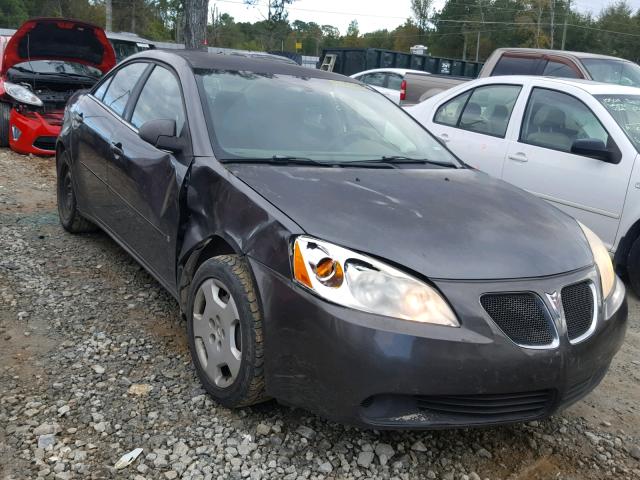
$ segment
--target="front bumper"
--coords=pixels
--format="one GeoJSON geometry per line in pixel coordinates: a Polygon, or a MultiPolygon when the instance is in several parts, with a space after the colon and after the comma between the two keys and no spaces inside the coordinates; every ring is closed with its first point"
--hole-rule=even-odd
{"type": "Polygon", "coordinates": [[[571,345],[566,337],[566,328],[558,327],[559,343],[555,348],[536,349],[517,346],[493,322],[481,306],[479,299],[483,293],[514,291],[550,292],[585,278],[586,270],[560,276],[522,281],[494,282],[435,282],[455,310],[461,322],[461,328],[419,324],[360,312],[330,304],[305,291],[261,264],[250,259],[263,304],[266,354],[265,363],[267,393],[283,403],[308,409],[331,420],[375,428],[441,428],[508,423],[544,418],[582,398],[602,380],[613,357],[622,344],[626,330],[627,304],[624,300],[610,318],[605,321],[602,305],[598,305],[596,330],[583,342],[571,345]]]}
{"type": "Polygon", "coordinates": [[[9,125],[10,126],[9,137],[9,142],[11,149],[19,153],[27,154],[46,155],[51,155],[55,154],[55,141],[60,132],[63,113],[62,111],[58,112],[43,113],[35,111],[29,111],[25,113],[18,112],[15,108],[11,110],[9,125]]]}

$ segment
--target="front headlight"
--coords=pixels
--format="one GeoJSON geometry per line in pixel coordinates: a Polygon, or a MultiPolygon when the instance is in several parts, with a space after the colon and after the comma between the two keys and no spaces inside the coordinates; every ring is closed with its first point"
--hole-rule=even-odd
{"type": "Polygon", "coordinates": [[[39,107],[43,105],[43,101],[30,90],[24,86],[5,81],[4,86],[5,92],[14,99],[19,102],[39,107]]]}
{"type": "Polygon", "coordinates": [[[600,277],[602,292],[604,299],[608,298],[612,291],[614,286],[616,277],[611,259],[608,250],[598,236],[586,226],[579,222],[578,222],[583,231],[592,251],[593,257],[599,273],[600,277]]]}
{"type": "Polygon", "coordinates": [[[299,236],[294,240],[292,256],[294,280],[326,300],[347,307],[371,313],[413,321],[456,327],[460,324],[448,304],[436,290],[423,282],[396,269],[374,259],[335,245],[306,236],[299,236]]]}

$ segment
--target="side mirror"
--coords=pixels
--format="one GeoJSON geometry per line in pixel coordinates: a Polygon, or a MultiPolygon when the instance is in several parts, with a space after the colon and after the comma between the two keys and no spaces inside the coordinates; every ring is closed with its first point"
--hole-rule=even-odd
{"type": "Polygon", "coordinates": [[[176,153],[181,151],[183,147],[182,139],[176,136],[176,122],[172,119],[156,119],[145,122],[139,129],[138,134],[141,139],[160,149],[176,153]]]}
{"type": "Polygon", "coordinates": [[[598,139],[586,138],[588,139],[578,139],[573,142],[571,149],[571,153],[572,153],[597,159],[610,163],[619,163],[620,159],[619,154],[608,149],[603,141],[598,139]]]}

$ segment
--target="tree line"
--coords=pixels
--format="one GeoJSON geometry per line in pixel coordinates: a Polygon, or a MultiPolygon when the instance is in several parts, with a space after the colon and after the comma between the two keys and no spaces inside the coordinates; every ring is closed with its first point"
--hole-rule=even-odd
{"type": "MultiPolygon", "coordinates": [[[[432,55],[484,61],[495,48],[508,46],[517,47],[560,48],[613,55],[636,61],[640,60],[640,14],[623,1],[614,2],[596,15],[582,12],[567,0],[447,0],[439,11],[432,9],[432,0],[410,0],[413,15],[394,30],[382,29],[362,34],[355,18],[344,33],[333,25],[289,19],[287,10],[295,7],[295,0],[243,0],[249,6],[267,11],[264,20],[256,22],[239,22],[227,13],[222,13],[213,1],[207,16],[206,39],[208,45],[239,49],[296,51],[306,55],[318,55],[325,47],[371,47],[405,51],[415,44],[425,44],[432,55]]],[[[112,23],[114,31],[130,31],[152,40],[184,42],[185,3],[189,9],[190,0],[111,0],[113,7],[112,23]]],[[[105,0],[0,0],[0,27],[14,28],[28,18],[36,16],[61,16],[81,19],[105,26],[105,0]]]]}

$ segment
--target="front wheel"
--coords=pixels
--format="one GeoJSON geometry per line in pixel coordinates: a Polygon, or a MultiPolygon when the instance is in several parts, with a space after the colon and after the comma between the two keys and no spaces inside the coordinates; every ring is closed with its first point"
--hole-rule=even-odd
{"type": "Polygon", "coordinates": [[[237,255],[223,255],[206,260],[198,269],[191,284],[188,301],[187,324],[189,346],[196,371],[206,391],[219,403],[230,408],[247,406],[266,400],[263,364],[263,341],[262,316],[253,279],[245,261],[237,255]]]}
{"type": "Polygon", "coordinates": [[[80,233],[94,231],[96,230],[95,225],[81,215],[77,207],[77,201],[73,185],[72,172],[69,161],[67,152],[60,152],[58,160],[57,177],[57,203],[60,222],[64,229],[72,233],[80,233]]]}

